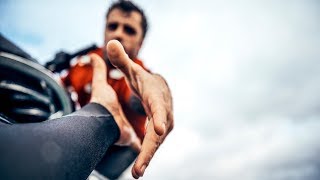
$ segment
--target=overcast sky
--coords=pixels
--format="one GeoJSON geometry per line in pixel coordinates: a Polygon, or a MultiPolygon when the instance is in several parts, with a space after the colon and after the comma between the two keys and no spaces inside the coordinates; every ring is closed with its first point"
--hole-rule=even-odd
{"type": "MultiPolygon", "coordinates": [[[[157,153],[145,174],[144,179],[206,179],[229,180],[239,179],[250,180],[291,180],[300,179],[313,180],[320,179],[320,46],[320,0],[200,0],[194,1],[172,0],[142,0],[136,2],[145,9],[150,23],[150,29],[140,55],[150,69],[163,75],[168,81],[173,93],[175,114],[175,128],[157,153]]],[[[103,45],[104,14],[111,1],[99,0],[82,0],[74,1],[58,0],[54,1],[32,0],[0,0],[0,29],[1,33],[23,48],[42,63],[52,58],[57,51],[62,49],[71,53],[93,43],[103,45]]]]}

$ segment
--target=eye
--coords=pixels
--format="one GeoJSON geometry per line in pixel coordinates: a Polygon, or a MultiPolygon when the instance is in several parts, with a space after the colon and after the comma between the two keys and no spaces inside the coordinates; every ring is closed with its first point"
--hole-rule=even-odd
{"type": "Polygon", "coordinates": [[[136,33],[136,31],[133,27],[126,25],[124,27],[125,34],[126,33],[129,35],[135,35],[136,33]]]}
{"type": "Polygon", "coordinates": [[[111,31],[113,31],[117,29],[118,25],[117,23],[109,23],[111,24],[107,24],[107,29],[111,31]]]}

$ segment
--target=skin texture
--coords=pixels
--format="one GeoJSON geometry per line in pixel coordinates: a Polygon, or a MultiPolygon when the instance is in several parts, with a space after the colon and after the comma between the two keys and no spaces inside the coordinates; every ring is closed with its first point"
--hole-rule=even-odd
{"type": "MultiPolygon", "coordinates": [[[[106,18],[105,35],[104,42],[106,46],[105,50],[105,60],[109,61],[116,67],[124,73],[127,81],[135,95],[141,100],[148,117],[149,122],[146,131],[141,150],[132,169],[132,174],[134,178],[142,177],[146,168],[157,150],[168,134],[169,134],[173,127],[173,109],[171,93],[166,81],[159,75],[150,73],[146,71],[131,60],[136,58],[143,43],[143,31],[141,25],[142,16],[138,12],[134,11],[128,13],[118,9],[113,9],[106,18]]],[[[108,108],[117,109],[121,109],[119,104],[114,99],[111,103],[112,105],[108,108]]],[[[115,110],[115,114],[121,119],[126,119],[120,110],[120,113],[115,110]]]]}
{"type": "Polygon", "coordinates": [[[164,79],[159,75],[150,73],[146,71],[140,66],[136,64],[129,58],[120,42],[116,40],[110,40],[106,47],[107,54],[109,59],[112,64],[125,74],[126,79],[132,89],[141,100],[147,113],[149,121],[141,149],[136,161],[132,169],[132,174],[134,178],[142,177],[146,168],[157,150],[166,137],[173,128],[174,123],[172,99],[170,90],[164,79]]]}
{"type": "Polygon", "coordinates": [[[138,153],[141,147],[141,143],[139,139],[134,132],[133,128],[127,120],[119,103],[115,92],[111,86],[107,84],[106,76],[107,72],[106,65],[104,61],[96,54],[90,55],[91,61],[93,68],[92,93],[90,102],[98,103],[102,105],[107,109],[108,109],[113,116],[120,130],[120,139],[114,144],[126,146],[132,146],[138,153]]]}

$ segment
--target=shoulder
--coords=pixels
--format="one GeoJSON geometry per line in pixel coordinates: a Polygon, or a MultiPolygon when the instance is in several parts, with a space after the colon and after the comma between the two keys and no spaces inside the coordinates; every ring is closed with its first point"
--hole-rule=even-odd
{"type": "Polygon", "coordinates": [[[89,52],[85,55],[79,56],[77,57],[75,62],[71,68],[69,69],[80,68],[91,69],[90,60],[89,56],[88,55],[92,54],[96,54],[100,56],[101,58],[103,55],[103,49],[101,48],[97,48],[89,52]]]}
{"type": "Polygon", "coordinates": [[[136,57],[133,61],[137,64],[138,64],[143,67],[144,67],[144,63],[142,62],[143,61],[137,58],[136,57]]]}
{"type": "Polygon", "coordinates": [[[150,72],[152,72],[144,65],[143,61],[137,58],[133,60],[135,63],[139,65],[147,71],[150,72]]]}
{"type": "Polygon", "coordinates": [[[96,54],[102,57],[103,57],[103,51],[102,47],[100,47],[98,48],[93,50],[88,53],[90,54],[95,53],[96,54]]]}

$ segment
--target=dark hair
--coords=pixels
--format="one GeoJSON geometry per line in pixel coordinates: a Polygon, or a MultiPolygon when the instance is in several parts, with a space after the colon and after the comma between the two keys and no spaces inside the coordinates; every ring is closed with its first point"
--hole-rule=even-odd
{"type": "Polygon", "coordinates": [[[133,11],[134,11],[138,12],[141,16],[142,18],[141,25],[143,32],[143,38],[144,38],[147,32],[148,28],[147,18],[146,17],[143,10],[136,5],[132,2],[128,0],[118,0],[120,1],[113,2],[108,10],[106,14],[106,18],[108,17],[111,11],[115,9],[119,9],[125,12],[129,13],[133,11]]]}

